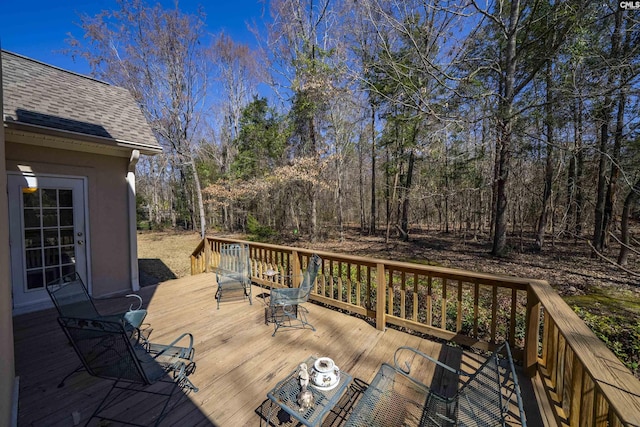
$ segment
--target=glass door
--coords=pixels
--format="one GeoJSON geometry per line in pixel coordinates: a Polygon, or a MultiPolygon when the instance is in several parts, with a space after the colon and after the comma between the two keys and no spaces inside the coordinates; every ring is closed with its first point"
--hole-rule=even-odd
{"type": "Polygon", "coordinates": [[[28,307],[36,308],[40,305],[49,303],[49,298],[45,288],[46,284],[64,275],[77,271],[86,282],[86,264],[84,179],[9,175],[10,229],[14,308],[29,311],[28,307]]]}

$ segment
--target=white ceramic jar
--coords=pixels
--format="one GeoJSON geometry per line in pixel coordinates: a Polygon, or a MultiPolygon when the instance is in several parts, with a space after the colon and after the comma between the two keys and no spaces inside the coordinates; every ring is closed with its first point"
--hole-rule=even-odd
{"type": "Polygon", "coordinates": [[[329,390],[335,387],[339,383],[340,377],[340,370],[333,360],[327,357],[319,357],[314,363],[313,367],[310,374],[311,384],[318,389],[323,390],[329,390]]]}

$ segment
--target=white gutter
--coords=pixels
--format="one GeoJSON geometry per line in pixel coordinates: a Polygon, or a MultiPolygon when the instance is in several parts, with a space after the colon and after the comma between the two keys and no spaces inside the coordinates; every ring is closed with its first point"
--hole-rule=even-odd
{"type": "Polygon", "coordinates": [[[137,248],[137,226],[136,203],[135,167],[139,159],[140,151],[136,149],[132,150],[128,166],[127,180],[128,206],[129,230],[130,257],[131,285],[133,292],[139,291],[140,287],[139,280],[138,257],[137,248]]]}

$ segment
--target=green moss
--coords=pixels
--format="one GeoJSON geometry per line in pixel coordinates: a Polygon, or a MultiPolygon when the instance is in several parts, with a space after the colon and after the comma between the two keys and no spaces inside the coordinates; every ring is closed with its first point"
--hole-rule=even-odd
{"type": "Polygon", "coordinates": [[[613,290],[606,293],[601,289],[591,289],[587,295],[566,297],[565,300],[590,328],[607,346],[611,350],[634,372],[636,376],[640,376],[640,316],[640,299],[631,292],[613,290]]]}
{"type": "Polygon", "coordinates": [[[590,289],[588,294],[575,296],[570,296],[564,298],[568,305],[580,307],[606,315],[606,314],[625,316],[631,314],[636,315],[640,315],[640,299],[630,292],[611,292],[607,294],[601,289],[590,289]]]}

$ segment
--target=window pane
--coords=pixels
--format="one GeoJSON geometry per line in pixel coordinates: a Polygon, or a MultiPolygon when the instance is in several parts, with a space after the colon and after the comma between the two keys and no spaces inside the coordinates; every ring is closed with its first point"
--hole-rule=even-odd
{"type": "Polygon", "coordinates": [[[42,252],[39,248],[35,250],[28,250],[25,252],[26,264],[26,268],[29,269],[40,267],[42,267],[42,252]]]}
{"type": "Polygon", "coordinates": [[[25,228],[38,228],[41,226],[40,219],[40,208],[25,208],[23,213],[24,219],[24,224],[25,228]]]}
{"type": "Polygon", "coordinates": [[[58,225],[58,214],[57,209],[43,209],[42,213],[43,221],[43,227],[57,227],[58,225]]]}
{"type": "Polygon", "coordinates": [[[61,268],[63,277],[64,276],[74,273],[76,271],[75,266],[75,264],[68,264],[70,265],[62,266],[61,268]]]}
{"type": "Polygon", "coordinates": [[[60,251],[58,247],[54,248],[45,249],[45,264],[48,266],[55,265],[59,265],[60,263],[60,251]]]}
{"type": "Polygon", "coordinates": [[[73,224],[73,210],[71,209],[60,209],[59,215],[60,217],[60,226],[72,226],[73,224]]]}
{"type": "Polygon", "coordinates": [[[35,191],[37,192],[29,193],[23,193],[23,203],[24,207],[39,207],[40,205],[40,190],[35,191]]]}
{"type": "Polygon", "coordinates": [[[24,234],[25,236],[25,248],[39,248],[42,246],[41,231],[39,230],[25,230],[24,234]]]}
{"type": "Polygon", "coordinates": [[[41,269],[37,269],[39,270],[27,271],[27,290],[42,288],[44,286],[43,279],[43,273],[41,269]]]}
{"type": "Polygon", "coordinates": [[[75,263],[75,248],[76,247],[72,246],[61,247],[61,264],[71,264],[75,263]]]}
{"type": "Polygon", "coordinates": [[[58,230],[56,229],[54,230],[45,230],[43,231],[44,237],[44,246],[57,246],[58,244],[58,230]]]}
{"type": "Polygon", "coordinates": [[[42,192],[42,206],[45,207],[57,207],[57,190],[53,189],[43,189],[42,192]]]}
{"type": "Polygon", "coordinates": [[[46,283],[49,283],[59,278],[60,276],[60,269],[59,267],[56,267],[52,268],[47,268],[45,271],[45,277],[46,283]]]}
{"type": "Polygon", "coordinates": [[[74,244],[74,231],[72,228],[62,229],[61,227],[60,232],[60,245],[70,245],[74,244]]]}
{"type": "Polygon", "coordinates": [[[59,190],[59,206],[62,207],[73,207],[72,190],[61,190],[63,189],[59,190]]]}

